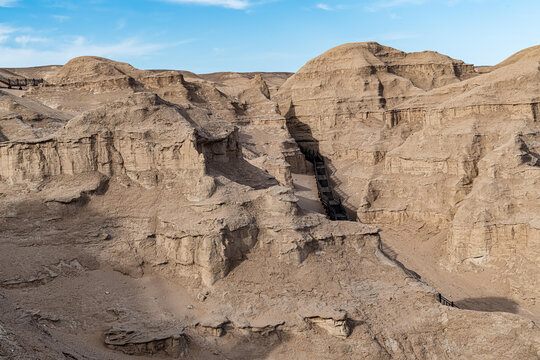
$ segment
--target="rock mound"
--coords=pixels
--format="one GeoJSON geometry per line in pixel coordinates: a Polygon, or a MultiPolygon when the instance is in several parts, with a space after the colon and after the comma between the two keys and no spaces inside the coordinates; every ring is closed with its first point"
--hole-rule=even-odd
{"type": "Polygon", "coordinates": [[[178,71],[152,71],[140,70],[135,68],[129,64],[115,61],[104,58],[88,56],[83,56],[71,60],[63,66],[53,75],[48,78],[48,82],[57,86],[67,87],[73,89],[83,89],[95,93],[112,92],[120,90],[143,91],[151,89],[157,90],[157,89],[173,85],[178,85],[182,88],[184,81],[182,73],[178,71]]]}
{"type": "Polygon", "coordinates": [[[82,57],[78,57],[71,60],[59,69],[57,73],[48,80],[51,82],[57,84],[70,84],[88,81],[93,81],[108,80],[112,78],[122,78],[131,77],[135,74],[137,70],[129,64],[115,61],[104,58],[91,56],[84,56],[82,57]]]}
{"type": "Polygon", "coordinates": [[[540,62],[540,45],[536,45],[538,46],[533,46],[526,49],[522,50],[515,54],[511,56],[507,59],[493,67],[495,69],[514,64],[518,62],[527,61],[533,61],[540,62]]]}
{"type": "Polygon", "coordinates": [[[305,65],[284,84],[280,90],[282,96],[290,92],[293,85],[295,95],[304,89],[311,91],[317,89],[316,95],[323,103],[323,107],[332,98],[338,98],[342,106],[355,107],[360,111],[378,111],[394,105],[406,98],[434,88],[453,83],[475,75],[474,67],[435,52],[407,53],[372,42],[367,43],[355,43],[342,45],[332,49],[310,61],[305,65]]]}

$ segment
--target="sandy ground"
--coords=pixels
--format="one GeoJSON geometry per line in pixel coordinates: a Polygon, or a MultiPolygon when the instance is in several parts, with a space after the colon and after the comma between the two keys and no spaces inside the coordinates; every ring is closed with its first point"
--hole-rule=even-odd
{"type": "Polygon", "coordinates": [[[502,282],[498,280],[496,272],[485,269],[481,272],[468,271],[460,273],[447,271],[440,262],[443,250],[439,244],[444,243],[447,233],[426,229],[420,224],[416,227],[412,226],[406,227],[393,227],[385,224],[381,233],[382,242],[386,253],[400,262],[407,268],[419,274],[422,280],[435,288],[446,297],[453,301],[459,308],[482,311],[498,311],[519,314],[540,324],[540,305],[522,305],[502,296],[507,290],[502,282]]]}
{"type": "Polygon", "coordinates": [[[314,174],[312,170],[306,174],[292,174],[293,178],[294,187],[295,193],[298,199],[298,206],[306,213],[319,213],[323,214],[325,213],[321,203],[318,198],[317,191],[316,182],[314,174]]]}
{"type": "MultiPolygon", "coordinates": [[[[380,226],[382,229],[381,236],[385,253],[419,275],[423,281],[436,288],[441,293],[456,304],[460,308],[480,311],[501,312],[507,312],[521,315],[540,324],[540,304],[525,306],[502,296],[505,285],[497,279],[496,272],[492,272],[487,269],[481,272],[470,271],[461,273],[451,272],[445,269],[440,262],[442,255],[442,249],[439,244],[443,243],[447,235],[445,231],[441,232],[434,229],[429,229],[422,223],[405,226],[393,226],[386,224],[380,226]]],[[[312,171],[306,174],[293,174],[293,180],[299,207],[306,213],[325,213],[317,196],[316,182],[312,171]]]]}
{"type": "Polygon", "coordinates": [[[22,97],[22,95],[26,93],[26,91],[24,90],[13,89],[9,89],[6,87],[4,87],[0,86],[0,90],[1,90],[15,96],[22,97]]]}

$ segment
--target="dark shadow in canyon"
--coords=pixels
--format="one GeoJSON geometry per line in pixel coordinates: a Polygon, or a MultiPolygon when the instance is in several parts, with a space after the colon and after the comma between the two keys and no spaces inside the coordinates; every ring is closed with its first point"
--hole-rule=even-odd
{"type": "Polygon", "coordinates": [[[243,159],[231,159],[226,162],[222,162],[214,160],[209,161],[207,168],[210,175],[218,176],[221,175],[234,182],[256,189],[265,189],[279,184],[279,182],[271,175],[267,172],[251,164],[247,161],[243,159]]]}
{"type": "Polygon", "coordinates": [[[481,297],[479,298],[468,298],[457,301],[455,303],[456,306],[461,309],[478,311],[489,312],[504,312],[516,314],[519,312],[519,305],[514,301],[510,299],[502,297],[481,297]]]}
{"type": "Polygon", "coordinates": [[[401,261],[397,260],[398,253],[392,248],[387,244],[381,241],[379,244],[379,249],[386,257],[390,259],[410,277],[413,278],[417,280],[421,280],[421,275],[420,275],[416,272],[406,267],[401,261]]]}
{"type": "MultiPolygon", "coordinates": [[[[317,154],[321,154],[319,141],[314,138],[311,127],[307,124],[300,121],[296,115],[295,111],[295,107],[292,102],[286,114],[282,115],[286,118],[286,125],[289,132],[303,153],[307,151],[317,154]]],[[[339,198],[342,206],[346,212],[348,220],[353,221],[357,221],[357,209],[347,202],[347,195],[341,191],[339,189],[342,183],[337,177],[333,176],[337,168],[332,163],[331,159],[323,156],[330,184],[335,197],[339,198]]]]}

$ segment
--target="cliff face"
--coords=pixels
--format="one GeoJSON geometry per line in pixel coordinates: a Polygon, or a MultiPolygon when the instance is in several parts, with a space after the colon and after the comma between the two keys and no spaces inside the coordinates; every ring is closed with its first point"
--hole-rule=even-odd
{"type": "MultiPolygon", "coordinates": [[[[115,234],[143,255],[136,255],[134,262],[111,254],[126,253],[121,241],[115,243],[114,250],[101,255],[120,268],[139,269],[141,264],[170,264],[163,273],[188,273],[204,284],[211,284],[225,276],[233,265],[241,261],[260,239],[271,238],[266,229],[278,225],[290,230],[293,237],[309,238],[299,244],[278,240],[270,246],[273,252],[287,261],[300,262],[306,255],[305,245],[310,242],[309,229],[300,231],[286,217],[296,215],[295,199],[288,189],[278,187],[279,183],[292,187],[290,167],[285,158],[304,167],[304,160],[284,127],[285,121],[272,101],[265,81],[259,76],[249,82],[237,99],[221,93],[213,84],[189,74],[191,82],[185,81],[181,72],[141,71],[128,65],[101,58],[85,57],[75,59],[47,76],[48,84],[29,90],[22,99],[5,94],[16,110],[37,109],[41,117],[57,115],[59,125],[48,133],[40,133],[28,139],[13,137],[0,144],[0,180],[8,193],[19,188],[39,189],[36,196],[51,202],[68,204],[88,201],[89,195],[106,193],[108,199],[98,212],[110,207],[108,202],[143,191],[138,201],[148,201],[136,216],[131,206],[120,206],[111,211],[116,214],[111,220],[121,222],[140,215],[142,224],[135,226],[144,236],[133,236],[130,224],[115,234]],[[72,104],[84,104],[83,112],[74,117],[40,104],[37,99],[73,113],[80,109],[72,104]],[[61,190],[40,192],[45,183],[59,184],[61,190]],[[116,186],[136,189],[132,191],[108,191],[116,186]],[[253,139],[242,150],[239,141],[245,138],[253,139]],[[263,132],[276,134],[273,138],[260,137],[263,132]],[[184,220],[193,218],[195,213],[198,221],[193,224],[184,220]],[[165,196],[158,205],[150,199],[165,196]],[[248,210],[253,207],[265,209],[254,213],[248,210]],[[164,100],[149,88],[171,101],[164,100]]],[[[373,229],[366,234],[377,232],[373,229]]]]}
{"type": "Polygon", "coordinates": [[[319,148],[332,164],[334,179],[351,212],[355,213],[361,221],[380,225],[419,222],[431,225],[442,231],[450,229],[447,241],[438,245],[447,249],[441,260],[449,267],[493,267],[504,273],[507,284],[513,283],[511,291],[516,298],[524,299],[538,293],[538,272],[534,265],[538,258],[538,208],[535,200],[540,196],[538,182],[538,146],[539,136],[538,113],[540,86],[539,58],[537,48],[528,49],[480,75],[471,66],[439,54],[429,52],[408,54],[372,43],[342,45],[309,62],[283,85],[276,97],[293,136],[306,146],[319,148]]]}
{"type": "Polygon", "coordinates": [[[194,123],[190,113],[198,111],[174,106],[151,94],[137,94],[127,99],[81,115],[71,120],[60,130],[54,136],[29,142],[11,142],[0,145],[1,170],[0,174],[1,180],[11,183],[30,181],[42,181],[49,177],[59,175],[74,175],[92,172],[99,172],[107,176],[124,174],[145,186],[155,185],[159,179],[179,172],[197,172],[202,175],[205,171],[205,161],[216,158],[226,162],[229,156],[238,157],[240,152],[236,142],[236,133],[231,125],[225,123],[213,134],[194,123]]]}

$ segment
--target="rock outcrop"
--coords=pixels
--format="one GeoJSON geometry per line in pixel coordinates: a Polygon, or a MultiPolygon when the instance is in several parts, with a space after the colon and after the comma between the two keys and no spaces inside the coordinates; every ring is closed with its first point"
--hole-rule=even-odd
{"type": "Polygon", "coordinates": [[[160,354],[168,356],[170,358],[177,358],[182,357],[187,347],[187,338],[181,331],[171,334],[161,331],[151,331],[144,326],[142,329],[120,328],[109,329],[105,334],[105,343],[107,347],[124,353],[130,355],[153,355],[160,354]]]}
{"type": "Polygon", "coordinates": [[[512,287],[511,296],[517,299],[531,299],[538,295],[538,271],[534,269],[538,256],[539,241],[537,200],[540,195],[538,191],[538,144],[539,138],[538,113],[540,86],[538,47],[527,49],[481,74],[476,72],[472,66],[436,53],[428,52],[408,54],[373,43],[360,43],[340,46],[309,62],[283,85],[276,96],[292,135],[307,147],[317,148],[328,160],[333,170],[333,180],[350,211],[356,213],[360,221],[380,225],[391,224],[426,223],[443,231],[450,230],[447,241],[438,245],[447,249],[441,260],[449,267],[495,268],[512,287]]]}
{"type": "Polygon", "coordinates": [[[0,141],[17,140],[29,140],[45,136],[50,135],[59,130],[71,116],[56,110],[54,110],[38,102],[28,99],[15,96],[0,90],[0,141]]]}
{"type": "Polygon", "coordinates": [[[186,109],[169,104],[152,94],[137,94],[123,102],[115,103],[93,112],[87,113],[73,119],[52,137],[40,139],[30,142],[10,142],[1,145],[1,180],[11,183],[30,181],[41,181],[49,177],[59,175],[73,175],[94,172],[99,172],[107,176],[124,174],[145,186],[154,186],[165,173],[197,172],[202,176],[205,171],[205,160],[227,161],[229,156],[236,157],[240,155],[232,125],[224,124],[218,129],[217,123],[211,125],[215,128],[208,131],[202,127],[206,120],[202,111],[195,109],[186,109]]]}

